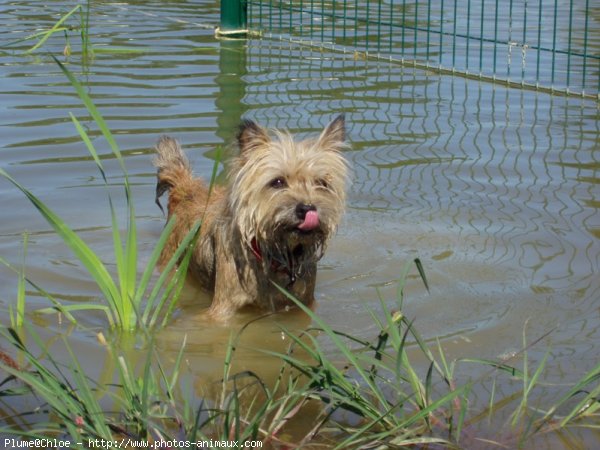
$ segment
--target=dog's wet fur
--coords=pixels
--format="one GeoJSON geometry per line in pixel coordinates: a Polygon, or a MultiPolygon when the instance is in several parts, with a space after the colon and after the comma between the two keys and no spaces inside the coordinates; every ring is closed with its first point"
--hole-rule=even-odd
{"type": "Polygon", "coordinates": [[[213,301],[207,313],[216,320],[225,320],[241,308],[252,305],[266,311],[278,311],[294,304],[275,284],[283,288],[307,306],[313,305],[318,260],[322,257],[328,242],[336,230],[345,206],[347,165],[342,153],[346,147],[344,115],[340,115],[328,125],[318,137],[296,141],[287,131],[267,130],[250,120],[243,121],[238,136],[239,156],[230,162],[226,186],[214,186],[210,192],[207,184],[193,175],[189,162],[177,141],[164,135],[157,143],[154,163],[158,170],[157,199],[168,190],[168,217],[175,216],[175,225],[162,252],[159,263],[162,267],[171,259],[181,242],[197,221],[201,221],[200,235],[193,252],[188,271],[206,289],[214,292],[213,301]]]}

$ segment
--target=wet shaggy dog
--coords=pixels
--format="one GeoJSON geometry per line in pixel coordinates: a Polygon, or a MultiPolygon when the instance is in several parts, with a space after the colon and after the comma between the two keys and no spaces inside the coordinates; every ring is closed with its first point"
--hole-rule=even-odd
{"type": "Polygon", "coordinates": [[[189,163],[177,141],[164,135],[157,143],[154,163],[158,170],[157,199],[168,190],[168,217],[175,216],[175,226],[162,252],[159,263],[163,266],[169,261],[183,239],[197,221],[201,221],[200,235],[193,252],[188,271],[206,289],[215,292],[208,314],[215,320],[224,320],[244,306],[255,306],[266,311],[278,311],[294,303],[275,286],[282,287],[308,307],[313,303],[318,259],[322,257],[328,241],[335,232],[344,209],[347,167],[342,151],[345,147],[345,117],[341,115],[328,125],[318,137],[297,141],[286,131],[269,131],[249,120],[243,121],[238,136],[239,156],[230,162],[226,186],[215,186],[209,196],[209,188],[201,179],[194,177],[189,163]]]}

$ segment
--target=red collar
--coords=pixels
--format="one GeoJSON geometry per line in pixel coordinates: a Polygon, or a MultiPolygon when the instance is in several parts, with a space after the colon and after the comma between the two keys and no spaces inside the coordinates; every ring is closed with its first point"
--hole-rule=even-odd
{"type": "Polygon", "coordinates": [[[262,254],[258,245],[256,238],[252,238],[250,248],[256,259],[261,263],[263,259],[262,254]]]}
{"type": "MultiPolygon", "coordinates": [[[[271,271],[283,273],[288,275],[290,279],[290,285],[294,283],[296,279],[296,276],[290,270],[287,266],[283,265],[277,260],[271,260],[271,271]]],[[[258,244],[256,238],[252,238],[250,245],[250,249],[258,262],[263,262],[263,258],[262,253],[258,244]]]]}

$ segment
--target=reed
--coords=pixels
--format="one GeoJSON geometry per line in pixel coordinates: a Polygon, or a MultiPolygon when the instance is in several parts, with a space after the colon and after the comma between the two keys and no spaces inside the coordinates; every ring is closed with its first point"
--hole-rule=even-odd
{"type": "Polygon", "coordinates": [[[375,447],[384,448],[415,446],[441,448],[468,448],[473,439],[474,425],[489,413],[493,415],[514,402],[518,403],[504,433],[508,437],[479,441],[500,446],[525,449],[540,434],[557,433],[576,448],[581,443],[568,432],[573,429],[596,430],[600,424],[600,363],[587,373],[546,408],[530,405],[530,399],[548,389],[540,381],[542,373],[548,370],[544,358],[533,371],[525,356],[521,370],[500,361],[476,360],[449,361],[438,343],[436,358],[414,327],[401,311],[404,281],[400,281],[393,311],[382,299],[380,311],[367,308],[380,331],[370,340],[337,331],[309,309],[305,309],[315,326],[300,333],[282,329],[293,342],[285,353],[266,352],[281,359],[282,364],[276,380],[268,385],[250,369],[234,374],[231,368],[244,328],[231,338],[224,363],[220,394],[210,398],[199,398],[182,391],[181,366],[185,350],[185,338],[174,364],[166,368],[154,349],[151,334],[141,365],[134,366],[118,349],[111,346],[106,350],[117,370],[117,382],[111,385],[100,384],[90,379],[65,339],[70,360],[66,364],[56,360],[31,325],[26,324],[21,332],[1,328],[0,333],[18,357],[0,357],[0,369],[10,376],[0,382],[0,397],[7,398],[32,394],[46,406],[42,409],[20,412],[21,424],[0,426],[0,433],[36,438],[60,435],[79,442],[95,439],[129,439],[146,442],[175,440],[194,442],[199,440],[260,441],[265,445],[297,448],[312,444],[334,449],[375,447]],[[490,399],[489,411],[471,412],[470,394],[474,385],[488,380],[492,374],[505,374],[522,382],[522,389],[507,398],[490,399]],[[456,380],[455,365],[461,362],[490,367],[490,371],[476,379],[456,380]],[[302,434],[290,438],[286,426],[297,417],[307,424],[302,434]],[[10,379],[18,379],[26,389],[8,388],[10,379]],[[102,407],[102,398],[110,398],[111,408],[102,407]],[[303,417],[310,404],[310,420],[303,417]],[[31,347],[41,349],[41,356],[31,351],[31,347]],[[29,346],[20,336],[27,332],[29,346]],[[325,350],[332,342],[336,351],[325,350]],[[464,429],[470,429],[468,442],[464,429]]]}
{"type": "MultiPolygon", "coordinates": [[[[107,194],[110,212],[114,254],[117,270],[116,275],[111,274],[106,265],[87,243],[83,240],[55,213],[30,191],[0,168],[0,174],[20,190],[72,251],[80,263],[85,267],[104,297],[105,303],[89,303],[62,305],[50,296],[53,306],[40,312],[60,311],[70,320],[75,321],[72,311],[99,310],[105,314],[110,326],[125,330],[133,330],[139,326],[152,327],[167,323],[183,284],[193,245],[198,235],[200,223],[193,227],[156,282],[152,285],[152,276],[162,248],[173,226],[175,218],[171,219],[163,231],[154,250],[151,255],[142,274],[138,277],[138,245],[135,209],[131,186],[122,154],[104,119],[82,86],[69,70],[55,58],[56,62],[71,83],[100,130],[122,170],[124,194],[127,212],[124,227],[120,224],[113,200],[107,188],[107,194]],[[173,270],[178,261],[180,270],[173,270]]],[[[71,114],[71,119],[92,157],[107,187],[108,183],[104,167],[91,139],[76,117],[71,114]]],[[[19,311],[24,309],[24,300],[19,296],[19,311]]],[[[24,278],[41,293],[46,293],[28,279],[24,278]]]]}
{"type": "MultiPolygon", "coordinates": [[[[310,379],[310,397],[317,399],[327,406],[328,426],[335,425],[343,438],[332,447],[336,449],[351,448],[371,444],[398,446],[435,444],[450,448],[454,447],[453,434],[446,431],[461,429],[465,414],[455,414],[454,404],[465,405],[470,383],[457,387],[451,381],[446,364],[437,360],[411,322],[402,312],[406,277],[412,264],[407,264],[401,275],[397,290],[394,309],[390,309],[387,303],[379,293],[380,314],[367,306],[367,311],[379,329],[377,336],[370,342],[348,334],[335,331],[321,318],[308,308],[289,296],[310,317],[316,326],[313,330],[322,335],[319,340],[310,332],[304,333],[309,342],[288,332],[294,343],[310,356],[310,362],[296,358],[292,350],[285,355],[279,355],[286,363],[310,379]],[[321,341],[323,335],[343,357],[343,364],[335,364],[323,349],[321,341]],[[419,354],[427,359],[426,371],[422,374],[408,356],[416,344],[419,354]],[[334,420],[336,416],[344,417],[348,414],[355,418],[359,424],[350,426],[342,421],[334,420]],[[436,386],[441,383],[445,388],[441,393],[436,386]],[[440,433],[441,428],[447,432],[440,433]]],[[[417,258],[414,262],[424,283],[428,286],[421,263],[417,258]]]]}
{"type": "Polygon", "coordinates": [[[59,435],[70,440],[73,448],[87,448],[88,440],[103,439],[107,441],[120,438],[147,440],[164,433],[177,417],[177,411],[174,407],[175,398],[180,402],[178,408],[187,409],[186,397],[175,395],[175,388],[181,360],[181,352],[176,364],[168,370],[153,351],[147,352],[141,376],[124,356],[115,349],[109,349],[108,354],[118,368],[118,381],[113,385],[103,385],[90,379],[65,338],[64,343],[70,359],[66,364],[54,358],[51,351],[45,351],[45,344],[32,326],[26,325],[26,334],[31,343],[27,345],[15,329],[1,329],[0,334],[19,354],[24,363],[20,366],[0,361],[0,368],[10,376],[0,384],[4,385],[11,379],[18,379],[28,390],[7,388],[0,391],[3,397],[33,395],[43,408],[39,411],[22,412],[22,417],[31,417],[31,424],[24,420],[19,426],[6,421],[0,428],[3,435],[20,436],[30,439],[46,439],[59,435]],[[102,401],[107,397],[112,405],[110,410],[102,407],[102,401]],[[30,346],[42,349],[43,358],[31,351],[30,346]]]}
{"type": "Polygon", "coordinates": [[[12,328],[18,328],[22,326],[24,322],[25,312],[25,300],[26,270],[26,259],[28,243],[28,234],[26,231],[23,235],[23,249],[22,264],[20,268],[15,267],[2,257],[0,257],[0,262],[15,273],[17,276],[17,292],[15,305],[9,304],[8,311],[12,328]]]}

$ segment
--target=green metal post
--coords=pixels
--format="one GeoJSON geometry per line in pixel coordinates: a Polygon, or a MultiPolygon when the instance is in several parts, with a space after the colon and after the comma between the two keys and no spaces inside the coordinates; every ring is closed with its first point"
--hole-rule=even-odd
{"type": "MultiPolygon", "coordinates": [[[[247,43],[239,39],[232,40],[224,39],[219,42],[219,73],[215,79],[218,89],[215,104],[218,110],[217,119],[217,129],[216,133],[222,140],[223,144],[233,142],[244,113],[250,108],[244,101],[246,94],[246,84],[244,77],[247,72],[247,43]]],[[[226,154],[226,158],[232,155],[226,154]]]]}
{"type": "Polygon", "coordinates": [[[217,36],[221,37],[240,38],[244,37],[248,34],[247,23],[247,0],[221,0],[221,22],[220,26],[217,30],[217,36]]]}

